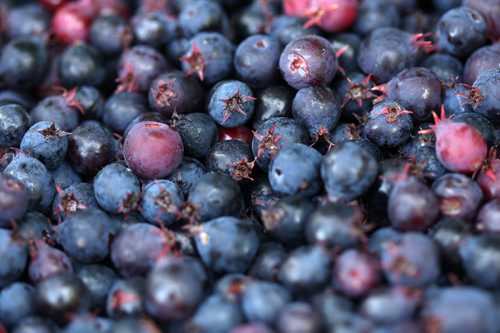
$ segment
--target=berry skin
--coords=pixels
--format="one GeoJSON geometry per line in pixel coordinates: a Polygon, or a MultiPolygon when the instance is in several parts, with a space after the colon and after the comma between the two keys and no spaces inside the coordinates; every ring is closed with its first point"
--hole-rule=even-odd
{"type": "Polygon", "coordinates": [[[307,293],[322,290],[329,281],[331,273],[332,261],[327,251],[320,246],[305,246],[299,247],[292,251],[289,255],[283,262],[280,268],[279,275],[279,280],[284,286],[293,291],[299,293],[307,293]]]}
{"type": "Polygon", "coordinates": [[[500,98],[498,95],[498,87],[500,84],[500,68],[489,70],[481,73],[473,84],[471,92],[473,94],[479,91],[478,96],[468,95],[473,97],[471,101],[473,103],[475,111],[485,116],[490,120],[497,123],[500,123],[500,98]]]}
{"type": "Polygon", "coordinates": [[[203,286],[205,274],[200,263],[192,258],[185,257],[183,258],[168,258],[158,263],[147,276],[145,287],[145,303],[146,311],[154,318],[162,320],[177,320],[186,319],[196,308],[203,299],[203,286]]]}
{"type": "Polygon", "coordinates": [[[19,145],[25,133],[29,128],[31,120],[24,107],[18,104],[10,104],[0,105],[0,147],[13,147],[19,145]]]}
{"type": "Polygon", "coordinates": [[[242,220],[232,217],[225,216],[203,223],[196,232],[195,242],[197,250],[204,264],[215,272],[224,273],[233,273],[246,271],[256,254],[259,246],[259,237],[251,221],[242,220]]]}
{"type": "Polygon", "coordinates": [[[40,282],[36,288],[36,300],[41,312],[50,318],[55,320],[62,324],[68,323],[75,314],[81,312],[88,310],[90,303],[88,292],[84,284],[77,276],[72,273],[66,272],[62,272],[51,276],[40,282]]]}
{"type": "Polygon", "coordinates": [[[288,196],[280,199],[276,198],[276,202],[271,201],[268,206],[260,207],[259,213],[263,224],[265,228],[273,238],[285,245],[294,246],[304,243],[304,231],[307,224],[308,218],[314,209],[314,205],[307,198],[298,196],[288,196]]]}
{"type": "Polygon", "coordinates": [[[279,314],[291,300],[291,294],[287,289],[279,284],[257,280],[249,285],[245,290],[242,297],[242,304],[243,312],[250,322],[261,322],[269,324],[275,323],[279,315],[279,314]]]}
{"type": "Polygon", "coordinates": [[[355,142],[346,141],[339,144],[329,153],[324,157],[321,167],[321,176],[325,184],[325,188],[331,198],[342,199],[348,201],[355,199],[365,193],[376,179],[378,171],[378,165],[376,160],[371,153],[355,142]]]}
{"type": "Polygon", "coordinates": [[[62,246],[65,252],[72,257],[84,263],[91,263],[100,261],[108,256],[110,239],[116,232],[116,227],[115,222],[108,215],[98,208],[89,208],[87,209],[78,211],[74,214],[68,217],[63,223],[58,226],[56,236],[58,241],[62,246]]]}
{"type": "Polygon", "coordinates": [[[483,17],[486,22],[488,30],[488,36],[493,40],[497,40],[500,36],[500,25],[498,21],[498,18],[500,14],[500,9],[495,1],[488,0],[484,1],[472,0],[464,0],[462,3],[463,5],[474,9],[480,13],[483,17]]]}
{"type": "Polygon", "coordinates": [[[0,226],[4,227],[8,227],[12,221],[20,220],[24,216],[28,209],[29,201],[29,195],[23,183],[20,182],[11,176],[0,174],[0,215],[0,226]]]}
{"type": "Polygon", "coordinates": [[[63,131],[53,122],[42,121],[34,124],[25,134],[20,144],[21,150],[30,152],[30,154],[40,160],[49,170],[53,170],[60,166],[66,155],[68,148],[68,137],[69,133],[63,131]]]}
{"type": "Polygon", "coordinates": [[[468,286],[456,286],[438,289],[435,295],[431,294],[424,302],[422,313],[422,320],[426,331],[431,332],[438,330],[441,332],[473,332],[478,331],[492,333],[497,329],[497,323],[494,302],[490,294],[479,288],[468,286]]]}
{"type": "Polygon", "coordinates": [[[413,128],[413,123],[411,115],[412,112],[405,109],[395,102],[381,102],[383,103],[376,104],[370,112],[369,117],[363,129],[365,134],[371,142],[375,143],[380,147],[396,147],[406,142],[410,135],[413,128]]]}
{"type": "Polygon", "coordinates": [[[379,284],[380,278],[380,270],[378,262],[366,254],[357,250],[352,250],[352,249],[343,252],[337,259],[334,274],[334,282],[340,291],[350,297],[357,298],[364,296],[372,290],[379,284]]]}
{"type": "Polygon", "coordinates": [[[453,80],[457,78],[461,81],[463,72],[463,65],[461,61],[455,57],[447,54],[435,53],[428,56],[424,59],[422,63],[422,67],[428,68],[441,80],[445,82],[453,82],[453,80]]]}
{"type": "Polygon", "coordinates": [[[149,222],[153,224],[164,225],[170,225],[176,221],[184,198],[182,191],[176,184],[168,180],[155,180],[146,185],[143,189],[142,196],[139,206],[141,207],[141,215],[149,222]]]}
{"type": "Polygon", "coordinates": [[[184,157],[180,164],[167,178],[169,180],[173,182],[181,189],[184,196],[187,196],[191,189],[206,172],[207,172],[204,166],[197,160],[193,158],[188,157],[184,157]]]}
{"type": "Polygon", "coordinates": [[[414,68],[405,69],[392,78],[387,84],[373,88],[374,91],[380,89],[387,93],[387,99],[396,102],[406,109],[412,112],[413,119],[417,122],[422,122],[430,118],[433,111],[437,111],[442,104],[441,91],[441,85],[437,77],[431,71],[426,68],[420,67],[412,67],[414,68]]]}
{"type": "Polygon", "coordinates": [[[285,47],[281,54],[279,61],[279,65],[282,76],[289,85],[296,89],[307,88],[305,87],[327,85],[332,81],[337,71],[337,58],[331,44],[325,39],[321,37],[312,35],[308,35],[294,39],[285,47]]]}
{"type": "Polygon", "coordinates": [[[0,52],[0,77],[8,87],[19,88],[32,88],[41,82],[48,62],[48,53],[45,45],[41,39],[29,36],[30,37],[21,37],[13,39],[3,46],[0,52]]]}
{"type": "Polygon", "coordinates": [[[277,74],[278,63],[281,51],[281,46],[278,40],[274,37],[263,35],[254,35],[246,39],[239,44],[236,50],[234,58],[234,67],[240,79],[252,87],[264,88],[270,84],[277,74]]]}
{"type": "Polygon", "coordinates": [[[358,11],[358,5],[357,1],[349,0],[309,0],[305,1],[301,0],[285,0],[283,3],[284,12],[288,15],[295,16],[300,16],[308,18],[308,20],[303,27],[307,27],[317,25],[322,29],[328,32],[339,32],[347,29],[355,22],[358,11]]]}
{"type": "Polygon", "coordinates": [[[126,91],[132,92],[133,91],[144,92],[148,90],[152,81],[161,73],[168,69],[170,67],[167,63],[163,55],[154,48],[144,45],[137,45],[123,52],[119,60],[118,67],[118,77],[116,81],[121,84],[117,87],[117,92],[126,91]]]}
{"type": "Polygon", "coordinates": [[[118,133],[124,133],[124,132],[132,121],[137,117],[147,112],[148,109],[146,100],[142,94],[135,92],[131,92],[123,91],[112,96],[105,102],[103,110],[102,119],[103,123],[113,132],[118,133]]]}
{"type": "Polygon", "coordinates": [[[50,14],[39,5],[37,4],[26,4],[11,9],[8,14],[8,20],[7,25],[8,35],[11,39],[22,36],[41,36],[50,28],[50,14]]]}
{"type": "Polygon", "coordinates": [[[56,10],[52,19],[52,25],[54,33],[58,40],[65,43],[70,43],[80,41],[85,41],[88,39],[93,13],[85,6],[80,2],[68,3],[60,7],[56,10]]]}
{"type": "Polygon", "coordinates": [[[214,32],[200,32],[190,40],[191,48],[180,58],[183,71],[189,76],[196,73],[200,80],[210,84],[215,84],[228,76],[232,70],[233,60],[234,46],[224,35],[214,32]]]}
{"type": "Polygon", "coordinates": [[[473,51],[484,45],[486,41],[486,32],[487,28],[486,23],[480,13],[473,9],[468,7],[458,7],[450,10],[445,13],[436,24],[436,35],[437,45],[440,51],[454,55],[460,58],[466,57],[473,51]]]}
{"type": "Polygon", "coordinates": [[[305,129],[293,119],[284,117],[279,117],[275,118],[271,118],[260,124],[254,134],[252,142],[252,152],[257,158],[257,164],[263,171],[267,171],[271,160],[277,154],[279,150],[294,143],[298,143],[307,144],[309,140],[305,129]]]}
{"type": "Polygon", "coordinates": [[[365,74],[371,74],[376,82],[381,83],[389,81],[392,77],[406,68],[415,66],[420,47],[428,51],[435,49],[427,42],[419,40],[425,35],[421,34],[413,35],[409,33],[395,28],[378,28],[363,40],[359,49],[358,62],[359,66],[365,74]]]}
{"type": "Polygon", "coordinates": [[[481,166],[487,155],[487,145],[481,133],[473,127],[461,122],[453,122],[446,118],[445,113],[444,106],[441,107],[441,118],[438,118],[437,114],[433,113],[435,124],[430,126],[430,130],[421,131],[421,133],[435,133],[436,141],[435,147],[436,155],[440,162],[448,169],[455,172],[466,173],[472,173],[478,170],[481,166]]]}
{"type": "Polygon", "coordinates": [[[83,85],[100,86],[103,82],[106,75],[102,57],[96,48],[88,44],[82,43],[69,46],[61,55],[58,65],[57,74],[62,85],[69,88],[83,85]]]}
{"type": "Polygon", "coordinates": [[[419,292],[412,289],[401,287],[391,287],[377,290],[366,297],[361,306],[361,312],[370,319],[378,323],[385,324],[395,323],[410,319],[415,312],[419,303],[419,292]]]}
{"type": "Polygon", "coordinates": [[[225,299],[220,295],[212,295],[207,297],[199,307],[188,324],[188,328],[195,331],[212,332],[229,332],[234,327],[240,324],[244,321],[242,311],[238,303],[232,302],[225,299]]]}
{"type": "Polygon", "coordinates": [[[472,85],[479,75],[484,72],[488,70],[498,68],[500,64],[498,60],[500,56],[500,44],[496,43],[478,49],[473,53],[469,56],[464,66],[463,81],[465,84],[472,85]]]}
{"type": "Polygon", "coordinates": [[[334,91],[326,87],[310,87],[300,89],[295,96],[292,103],[292,113],[295,120],[306,128],[310,137],[316,140],[320,137],[323,132],[332,130],[337,124],[341,115],[341,106],[334,91]]]}
{"type": "Polygon", "coordinates": [[[483,192],[485,199],[489,200],[493,198],[500,198],[500,160],[496,158],[496,150],[491,150],[485,163],[485,164],[478,173],[476,180],[483,192]]]}
{"type": "Polygon", "coordinates": [[[483,199],[483,194],[478,184],[467,176],[460,174],[448,173],[436,179],[431,187],[438,198],[441,216],[465,221],[469,221],[474,218],[483,199]]]}
{"type": "Polygon", "coordinates": [[[282,85],[274,85],[265,88],[257,92],[256,95],[257,99],[255,103],[255,114],[253,122],[253,128],[255,129],[266,120],[277,117],[290,117],[291,113],[291,108],[293,95],[292,91],[289,87],[282,85]]]}
{"type": "Polygon", "coordinates": [[[268,175],[271,186],[277,193],[285,195],[295,195],[312,196],[318,192],[321,186],[320,175],[320,166],[323,160],[321,154],[312,148],[302,144],[296,143],[284,148],[279,151],[271,162],[269,169],[268,175]]]}
{"type": "Polygon", "coordinates": [[[23,184],[29,195],[29,209],[39,209],[43,212],[48,211],[56,192],[54,181],[46,167],[38,159],[24,155],[17,155],[14,159],[7,167],[4,171],[4,175],[12,177],[23,184]]]}
{"type": "Polygon", "coordinates": [[[237,127],[246,123],[253,115],[255,98],[252,91],[250,89],[244,82],[234,80],[236,81],[223,81],[214,86],[212,90],[208,107],[208,112],[215,122],[224,127],[237,127]]]}
{"type": "Polygon", "coordinates": [[[37,239],[35,239],[32,246],[30,248],[30,254],[31,258],[28,270],[28,274],[32,282],[38,283],[52,275],[63,272],[73,272],[73,266],[69,257],[61,250],[51,247],[44,242],[37,239]]]}
{"type": "Polygon", "coordinates": [[[206,157],[210,150],[216,142],[218,137],[219,131],[215,122],[208,114],[196,112],[184,115],[180,115],[174,122],[173,125],[176,129],[182,139],[184,150],[184,155],[201,159],[206,157]]]}
{"type": "Polygon", "coordinates": [[[198,33],[205,31],[209,31],[225,33],[228,27],[228,19],[224,11],[219,3],[205,0],[202,0],[193,2],[186,5],[179,14],[178,21],[179,26],[185,36],[189,38],[192,37],[198,33]]]}
{"type": "Polygon", "coordinates": [[[243,208],[243,199],[240,187],[233,179],[228,176],[214,172],[209,172],[202,176],[196,184],[192,187],[188,197],[188,202],[195,207],[201,221],[207,221],[222,216],[236,216],[240,214],[243,208]]]}
{"type": "Polygon", "coordinates": [[[206,157],[206,166],[209,171],[217,171],[231,176],[236,181],[240,181],[244,179],[252,180],[251,176],[253,168],[255,164],[252,153],[248,144],[238,140],[225,140],[215,144],[208,153],[206,157]]]}
{"type": "Polygon", "coordinates": [[[35,291],[34,287],[27,283],[21,282],[15,282],[3,289],[0,293],[0,320],[5,326],[10,327],[20,322],[25,318],[30,316],[36,314],[35,291]]]}
{"type": "Polygon", "coordinates": [[[151,11],[138,12],[131,20],[132,27],[135,39],[138,44],[145,44],[156,48],[160,48],[175,38],[178,31],[178,26],[177,21],[166,13],[158,10],[151,11]]]}
{"type": "Polygon", "coordinates": [[[32,109],[30,114],[34,122],[54,122],[58,128],[59,128],[63,131],[73,131],[78,125],[81,111],[78,110],[79,105],[77,100],[74,97],[74,93],[69,91],[60,95],[47,97],[43,99],[32,109]]]}
{"type": "Polygon", "coordinates": [[[468,278],[478,285],[485,288],[495,288],[498,284],[500,280],[500,262],[499,258],[500,246],[500,236],[496,234],[470,236],[460,245],[459,252],[462,264],[468,278]]]}
{"type": "Polygon", "coordinates": [[[416,177],[410,176],[409,178],[399,180],[390,193],[388,200],[388,216],[391,223],[394,228],[405,231],[415,231],[426,230],[429,226],[435,222],[439,214],[439,208],[438,199],[433,191],[416,177]]]}
{"type": "Polygon", "coordinates": [[[15,238],[15,236],[11,231],[4,229],[0,229],[0,254],[3,258],[0,267],[0,287],[3,288],[20,278],[26,268],[27,258],[27,250],[25,244],[20,240],[15,238]]]}
{"type": "Polygon", "coordinates": [[[53,201],[52,210],[53,218],[57,221],[64,221],[69,216],[73,214],[77,211],[86,209],[90,207],[98,208],[99,207],[94,195],[94,189],[92,185],[87,183],[80,183],[73,185],[71,185],[63,189],[61,187],[57,187],[57,193],[53,201]]]}
{"type": "Polygon", "coordinates": [[[129,46],[133,39],[133,35],[131,29],[126,21],[118,15],[107,15],[105,16],[101,16],[94,20],[90,28],[90,41],[102,54],[111,56],[119,54],[122,51],[129,46]]]}
{"type": "Polygon", "coordinates": [[[495,198],[482,206],[477,215],[477,228],[482,232],[488,234],[500,234],[500,199],[495,198]]]}
{"type": "Polygon", "coordinates": [[[131,128],[125,139],[123,149],[125,161],[135,174],[142,178],[151,179],[164,177],[168,175],[180,164],[183,154],[183,145],[180,135],[174,130],[166,124],[155,122],[143,122],[135,125],[131,128]]]}
{"type": "Polygon", "coordinates": [[[382,245],[381,258],[381,267],[386,277],[391,284],[412,287],[422,287],[430,284],[436,281],[440,274],[439,255],[438,249],[432,240],[428,237],[422,234],[414,232],[407,232],[401,236],[398,240],[393,241],[389,241],[382,245]]]}
{"type": "Polygon", "coordinates": [[[68,156],[72,167],[80,174],[87,175],[92,175],[111,162],[115,156],[114,139],[110,131],[100,123],[96,121],[87,121],[82,123],[74,130],[69,138],[68,156]]]}
{"type": "Polygon", "coordinates": [[[127,215],[138,208],[141,193],[141,189],[139,181],[132,171],[121,162],[115,162],[104,167],[95,176],[93,185],[95,197],[100,206],[107,212],[111,214],[122,214],[127,215]]]}
{"type": "Polygon", "coordinates": [[[135,223],[127,226],[119,232],[113,240],[110,247],[110,256],[114,267],[121,276],[128,278],[136,276],[141,276],[150,271],[159,259],[164,255],[169,254],[167,251],[172,244],[168,232],[148,223],[135,223]]]}
{"type": "Polygon", "coordinates": [[[354,247],[358,245],[363,235],[362,231],[360,227],[364,216],[358,207],[354,206],[350,206],[343,204],[327,204],[319,207],[311,213],[309,218],[304,222],[305,226],[306,235],[308,242],[320,245],[329,248],[339,248],[341,249],[354,247]]]}
{"type": "Polygon", "coordinates": [[[192,77],[186,77],[181,71],[170,71],[161,74],[154,79],[151,84],[148,93],[148,98],[149,104],[152,109],[168,116],[172,115],[175,111],[179,114],[186,114],[199,111],[204,99],[204,92],[199,81],[192,77]]]}

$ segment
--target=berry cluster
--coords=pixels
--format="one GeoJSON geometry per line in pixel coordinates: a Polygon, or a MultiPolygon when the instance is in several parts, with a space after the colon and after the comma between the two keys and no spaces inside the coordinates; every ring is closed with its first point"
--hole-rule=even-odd
{"type": "Polygon", "coordinates": [[[500,333],[500,99],[500,4],[494,0],[0,0],[0,333],[312,333],[333,332],[374,333],[500,333]]]}

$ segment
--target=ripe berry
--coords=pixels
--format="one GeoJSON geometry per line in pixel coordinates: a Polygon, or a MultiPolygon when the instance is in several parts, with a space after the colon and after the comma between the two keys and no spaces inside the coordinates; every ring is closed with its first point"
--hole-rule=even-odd
{"type": "Polygon", "coordinates": [[[435,124],[430,126],[431,129],[420,131],[425,134],[434,132],[436,139],[435,149],[437,157],[442,164],[448,169],[455,172],[466,173],[472,173],[478,170],[481,166],[487,155],[487,145],[481,133],[473,127],[464,123],[451,121],[445,115],[445,110],[443,105],[441,111],[441,118],[438,117],[436,113],[433,113],[435,124]]]}
{"type": "Polygon", "coordinates": [[[140,177],[148,179],[161,178],[168,175],[180,164],[183,154],[183,145],[180,135],[173,129],[166,124],[155,122],[143,122],[135,125],[131,128],[125,139],[123,150],[125,160],[130,168],[140,177]]]}
{"type": "Polygon", "coordinates": [[[329,84],[333,79],[337,71],[337,57],[330,43],[322,37],[311,35],[295,38],[285,48],[280,55],[279,65],[282,76],[289,85],[296,89],[329,84]]]}

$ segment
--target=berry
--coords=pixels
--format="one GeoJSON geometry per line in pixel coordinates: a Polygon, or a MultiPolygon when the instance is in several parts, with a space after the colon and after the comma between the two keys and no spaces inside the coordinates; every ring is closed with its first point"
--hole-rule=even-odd
{"type": "Polygon", "coordinates": [[[115,155],[114,139],[110,131],[100,123],[96,121],[86,121],[77,127],[69,138],[68,156],[72,167],[79,173],[85,175],[92,175],[108,164],[114,159],[115,155]]]}
{"type": "Polygon", "coordinates": [[[55,169],[61,165],[66,155],[68,148],[68,137],[69,133],[63,131],[53,122],[42,121],[34,124],[25,134],[20,144],[21,149],[30,153],[34,157],[38,159],[50,170],[55,169]]]}
{"type": "Polygon", "coordinates": [[[231,72],[233,61],[234,46],[224,35],[214,32],[200,32],[190,40],[191,48],[180,58],[183,71],[189,76],[196,73],[199,79],[209,84],[213,84],[227,77],[231,72]]]}
{"type": "Polygon", "coordinates": [[[273,190],[280,194],[287,195],[295,195],[312,196],[318,192],[321,186],[320,175],[320,166],[322,162],[322,157],[315,149],[299,143],[296,143],[284,148],[279,151],[271,162],[268,174],[269,180],[273,190]]]}
{"type": "Polygon", "coordinates": [[[277,73],[278,62],[281,52],[281,46],[278,40],[270,36],[262,35],[254,35],[242,41],[238,46],[235,52],[234,59],[234,67],[240,79],[252,87],[264,88],[272,82],[277,73]]]}
{"type": "Polygon", "coordinates": [[[448,169],[455,172],[466,173],[471,173],[477,171],[481,166],[487,154],[487,145],[481,133],[473,127],[462,122],[453,122],[446,118],[444,106],[441,106],[441,118],[438,117],[436,113],[433,113],[435,124],[430,126],[430,130],[421,131],[421,133],[435,133],[436,141],[435,149],[438,160],[448,169]]]}
{"type": "Polygon", "coordinates": [[[204,274],[199,274],[204,271],[199,262],[189,258],[168,258],[158,263],[148,275],[145,286],[145,305],[147,313],[156,318],[163,320],[185,319],[194,311],[203,298],[203,293],[204,274]]]}
{"type": "Polygon", "coordinates": [[[327,85],[332,81],[337,71],[337,58],[331,44],[325,39],[321,37],[312,35],[296,38],[286,45],[281,54],[279,61],[279,65],[281,73],[285,81],[295,89],[299,89],[314,86],[327,85]]]}
{"type": "Polygon", "coordinates": [[[403,178],[396,183],[389,195],[387,210],[389,220],[394,228],[405,231],[421,231],[425,230],[437,220],[439,213],[440,204],[444,204],[444,200],[439,203],[438,198],[434,192],[417,178],[411,176],[405,179],[405,175],[403,178]]]}
{"type": "Polygon", "coordinates": [[[100,206],[107,212],[111,214],[117,214],[119,213],[127,215],[138,208],[141,193],[141,189],[139,181],[131,169],[127,168],[122,162],[115,162],[101,169],[95,176],[93,185],[95,197],[100,206]]]}
{"type": "Polygon", "coordinates": [[[180,164],[183,153],[183,147],[180,135],[174,130],[166,124],[155,122],[142,122],[133,126],[125,138],[123,149],[125,160],[127,164],[139,177],[148,179],[164,177],[168,175],[180,164]]]}
{"type": "Polygon", "coordinates": [[[473,9],[468,7],[457,7],[446,12],[437,23],[436,28],[437,47],[442,51],[446,52],[461,58],[468,56],[471,52],[484,45],[486,41],[486,23],[480,13],[473,9]]]}
{"type": "Polygon", "coordinates": [[[226,216],[205,222],[196,231],[195,242],[197,250],[204,264],[215,272],[226,273],[244,272],[249,266],[256,254],[259,246],[259,237],[251,221],[240,220],[236,218],[226,216]]]}
{"type": "Polygon", "coordinates": [[[329,196],[334,199],[342,199],[348,201],[352,200],[360,196],[366,192],[375,180],[378,172],[378,165],[375,158],[372,154],[357,143],[347,141],[339,144],[329,153],[324,157],[321,167],[321,176],[324,182],[329,196]]]}
{"type": "Polygon", "coordinates": [[[245,83],[238,81],[221,81],[212,90],[210,97],[210,101],[208,105],[208,112],[215,122],[224,127],[236,127],[244,124],[252,117],[254,110],[254,102],[255,98],[251,90],[245,83]]]}
{"type": "Polygon", "coordinates": [[[183,202],[184,196],[181,189],[174,183],[168,180],[159,180],[148,183],[143,189],[139,205],[141,208],[141,215],[150,223],[161,225],[169,225],[173,223],[177,220],[179,211],[181,210],[181,203],[183,202]]]}
{"type": "Polygon", "coordinates": [[[7,227],[12,222],[20,219],[24,216],[28,209],[29,201],[29,194],[23,183],[10,176],[0,174],[0,213],[1,211],[0,222],[3,227],[7,227]]]}
{"type": "Polygon", "coordinates": [[[214,172],[209,172],[202,176],[189,192],[188,201],[191,205],[195,207],[195,212],[199,217],[201,221],[211,220],[223,216],[236,216],[241,213],[243,206],[243,199],[240,187],[231,177],[214,172]]]}
{"type": "Polygon", "coordinates": [[[368,293],[378,285],[380,280],[380,270],[378,262],[374,260],[365,253],[354,250],[351,249],[343,252],[337,259],[334,274],[334,282],[342,293],[354,298],[358,298],[368,293]]]}

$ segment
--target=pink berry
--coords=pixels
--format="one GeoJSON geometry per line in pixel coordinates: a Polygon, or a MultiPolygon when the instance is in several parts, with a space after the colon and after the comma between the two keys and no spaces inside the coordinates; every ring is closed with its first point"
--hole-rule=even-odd
{"type": "Polygon", "coordinates": [[[183,145],[180,135],[172,128],[168,125],[163,123],[148,121],[138,123],[131,128],[124,141],[123,152],[126,163],[139,177],[149,179],[162,178],[170,174],[181,162],[183,155],[183,145]]]}
{"type": "Polygon", "coordinates": [[[285,0],[283,6],[285,13],[292,16],[300,16],[308,18],[308,20],[305,25],[306,28],[315,25],[328,32],[338,32],[343,31],[350,27],[355,22],[358,11],[358,0],[285,0]]]}
{"type": "Polygon", "coordinates": [[[473,127],[465,123],[459,122],[453,122],[445,116],[444,106],[441,107],[441,119],[433,112],[435,124],[431,126],[431,130],[425,130],[420,133],[425,133],[434,132],[436,139],[435,149],[438,160],[448,169],[455,172],[466,173],[472,173],[478,171],[487,155],[487,145],[481,133],[473,127]]]}

